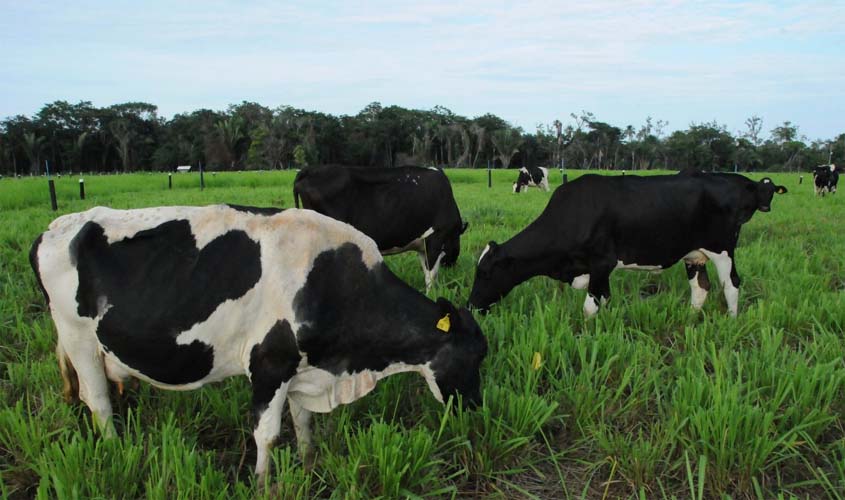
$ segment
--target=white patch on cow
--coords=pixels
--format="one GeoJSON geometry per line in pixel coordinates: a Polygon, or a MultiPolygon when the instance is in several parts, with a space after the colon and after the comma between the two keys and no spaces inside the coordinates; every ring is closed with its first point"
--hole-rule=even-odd
{"type": "Polygon", "coordinates": [[[542,167],[538,168],[542,171],[543,175],[543,177],[541,181],[540,186],[543,190],[548,192],[550,190],[549,181],[548,169],[544,167],[542,167]]]}
{"type": "Polygon", "coordinates": [[[645,271],[658,272],[663,270],[662,266],[652,265],[626,264],[619,259],[615,268],[616,269],[622,269],[641,270],[645,271]]]}
{"type": "Polygon", "coordinates": [[[708,294],[708,291],[700,286],[698,280],[699,273],[697,272],[689,281],[691,292],[691,305],[694,309],[699,310],[701,309],[705,301],[708,294]]]}
{"type": "Polygon", "coordinates": [[[484,257],[489,251],[490,249],[490,244],[486,245],[481,254],[478,260],[478,264],[480,264],[484,257]]]}
{"type": "Polygon", "coordinates": [[[571,283],[572,288],[582,290],[580,289],[585,289],[588,287],[590,279],[590,274],[584,274],[575,277],[571,283]]]}
{"type": "Polygon", "coordinates": [[[518,183],[513,183],[512,187],[512,191],[513,193],[517,193],[518,192],[517,189],[518,183]]]}
{"type": "Polygon", "coordinates": [[[426,294],[428,292],[433,284],[437,274],[438,273],[442,258],[445,256],[445,252],[441,251],[437,258],[433,267],[431,270],[425,270],[426,294]]]}
{"type": "Polygon", "coordinates": [[[382,252],[382,255],[392,255],[406,252],[407,251],[425,252],[425,239],[429,237],[435,231],[433,227],[430,227],[419,237],[413,240],[403,247],[393,247],[382,252]]]}
{"type": "Polygon", "coordinates": [[[764,184],[771,183],[771,180],[767,178],[766,178],[762,181],[764,184]]]}
{"type": "Polygon", "coordinates": [[[708,259],[704,253],[702,249],[691,251],[681,259],[688,264],[693,265],[705,265],[708,259]]]}
{"type": "Polygon", "coordinates": [[[520,171],[526,174],[528,174],[529,173],[527,169],[528,168],[523,167],[519,169],[521,170],[520,171]]]}
{"type": "Polygon", "coordinates": [[[253,434],[257,449],[257,456],[255,470],[255,474],[262,477],[266,474],[270,448],[280,431],[281,419],[283,409],[287,394],[288,383],[283,383],[281,387],[276,390],[273,397],[266,408],[261,414],[253,434]]]}
{"type": "Polygon", "coordinates": [[[729,314],[735,317],[738,312],[738,288],[733,285],[730,277],[732,268],[734,264],[733,259],[729,256],[727,251],[723,251],[718,254],[707,250],[701,250],[714,264],[717,270],[718,276],[723,289],[729,314]]]}
{"type": "Polygon", "coordinates": [[[599,308],[599,304],[597,300],[591,295],[587,293],[583,307],[583,310],[585,318],[590,318],[598,312],[599,308]]]}
{"type": "Polygon", "coordinates": [[[834,172],[836,168],[835,164],[830,164],[829,166],[829,170],[832,172],[834,172]]]}
{"type": "Polygon", "coordinates": [[[291,379],[288,391],[288,397],[297,404],[309,411],[320,413],[328,413],[341,404],[349,404],[366,395],[374,389],[378,381],[393,374],[405,372],[418,372],[424,377],[435,398],[439,401],[443,401],[442,395],[439,390],[429,363],[421,365],[410,365],[403,363],[393,363],[381,371],[364,370],[360,372],[350,373],[346,372],[336,375],[325,370],[300,363],[300,371],[291,379]]]}

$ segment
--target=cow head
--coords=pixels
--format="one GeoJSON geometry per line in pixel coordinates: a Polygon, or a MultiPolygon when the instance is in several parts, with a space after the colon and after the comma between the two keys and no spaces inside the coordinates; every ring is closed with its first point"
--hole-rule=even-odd
{"type": "Polygon", "coordinates": [[[482,253],[477,266],[475,278],[469,300],[469,306],[478,309],[485,314],[491,305],[497,302],[504,296],[516,285],[515,274],[512,270],[513,259],[506,255],[505,250],[493,241],[490,241],[482,253]]]}
{"type": "Polygon", "coordinates": [[[461,224],[453,229],[447,234],[443,243],[442,251],[445,253],[442,261],[443,266],[449,267],[455,264],[460,253],[460,237],[466,230],[469,223],[463,220],[461,224]]]}
{"type": "Polygon", "coordinates": [[[771,209],[771,201],[775,193],[779,194],[783,194],[787,192],[787,189],[783,186],[776,186],[771,179],[767,177],[765,177],[755,184],[754,188],[756,200],[756,208],[762,212],[769,212],[771,209]]]}
{"type": "Polygon", "coordinates": [[[478,324],[466,308],[457,309],[446,299],[438,298],[437,305],[441,319],[433,326],[439,334],[448,336],[446,342],[437,352],[429,365],[434,373],[435,381],[445,403],[450,396],[460,395],[464,407],[473,407],[481,403],[480,366],[487,353],[487,342],[478,324]]]}

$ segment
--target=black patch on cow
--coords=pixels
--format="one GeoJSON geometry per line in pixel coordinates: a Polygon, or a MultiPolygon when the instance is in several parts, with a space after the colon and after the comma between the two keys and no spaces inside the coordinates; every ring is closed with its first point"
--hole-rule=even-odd
{"type": "Polygon", "coordinates": [[[316,258],[303,287],[295,296],[293,304],[297,322],[302,325],[297,332],[299,349],[307,355],[309,364],[326,370],[334,374],[359,372],[367,369],[382,370],[392,363],[422,364],[429,361],[450,336],[434,328],[439,314],[436,305],[393,275],[381,261],[369,270],[363,261],[360,247],[346,242],[338,248],[322,252],[316,258]]]}
{"type": "Polygon", "coordinates": [[[105,313],[98,325],[97,336],[104,347],[124,363],[156,381],[168,384],[183,384],[197,381],[208,375],[213,365],[213,348],[197,340],[187,345],[176,344],[176,337],[196,324],[205,321],[223,302],[241,297],[257,283],[261,275],[260,246],[243,231],[230,231],[218,237],[199,250],[187,220],[174,220],[140,232],[129,238],[109,244],[102,227],[94,222],[86,223],[71,243],[71,256],[76,262],[79,278],[79,285],[76,296],[79,316],[93,317],[105,313]]]}
{"type": "Polygon", "coordinates": [[[44,286],[41,278],[37,253],[43,238],[43,232],[35,240],[30,249],[29,258],[31,266],[35,274],[38,285],[44,296],[47,306],[49,306],[50,302],[49,296],[44,286]]]}
{"type": "Polygon", "coordinates": [[[273,207],[257,207],[231,204],[227,204],[228,207],[234,210],[238,211],[257,215],[270,216],[275,215],[284,211],[284,209],[273,207]]]}
{"type": "Polygon", "coordinates": [[[700,288],[704,289],[705,291],[709,291],[711,287],[711,283],[705,265],[703,264],[692,264],[686,263],[685,265],[688,278],[690,280],[697,277],[697,281],[700,288]]]}
{"type": "Polygon", "coordinates": [[[282,320],[276,322],[260,344],[256,344],[251,350],[249,367],[253,392],[253,409],[257,417],[265,410],[278,388],[293,377],[301,360],[295,336],[288,321],[282,320]]]}

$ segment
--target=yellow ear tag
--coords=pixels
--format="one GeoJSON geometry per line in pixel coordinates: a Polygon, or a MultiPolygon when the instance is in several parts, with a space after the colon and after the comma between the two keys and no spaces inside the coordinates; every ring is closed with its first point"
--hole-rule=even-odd
{"type": "Polygon", "coordinates": [[[443,318],[439,319],[436,325],[436,328],[444,332],[448,333],[450,329],[450,318],[448,312],[443,318]]]}
{"type": "Polygon", "coordinates": [[[539,370],[542,365],[542,358],[540,353],[539,352],[535,352],[533,356],[532,363],[532,367],[535,371],[539,370]]]}

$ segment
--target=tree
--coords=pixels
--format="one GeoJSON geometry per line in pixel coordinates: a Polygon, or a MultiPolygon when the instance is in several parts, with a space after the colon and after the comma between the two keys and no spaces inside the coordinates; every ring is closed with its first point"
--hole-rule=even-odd
{"type": "Polygon", "coordinates": [[[127,172],[129,169],[131,150],[131,142],[135,135],[127,120],[122,117],[110,123],[110,131],[112,135],[117,142],[117,151],[121,159],[123,172],[127,172]]]}
{"type": "Polygon", "coordinates": [[[519,147],[523,140],[521,133],[516,129],[503,129],[494,131],[491,135],[490,138],[497,152],[496,156],[501,162],[503,168],[507,169],[514,155],[519,151],[519,147]]]}
{"type": "Polygon", "coordinates": [[[763,119],[756,115],[752,115],[750,118],[746,119],[745,124],[748,130],[742,135],[749,140],[754,147],[759,147],[762,141],[760,134],[762,127],[763,119]]]}
{"type": "Polygon", "coordinates": [[[781,146],[786,143],[793,141],[798,137],[798,127],[794,125],[789,121],[786,121],[781,125],[771,130],[771,136],[776,143],[781,146]]]}
{"type": "Polygon", "coordinates": [[[240,142],[246,137],[243,132],[242,127],[243,120],[237,116],[219,121],[215,124],[216,138],[220,148],[217,150],[221,157],[219,158],[222,162],[227,163],[231,170],[235,170],[235,165],[239,158],[237,150],[240,142]]]}
{"type": "Polygon", "coordinates": [[[36,136],[35,132],[28,132],[23,135],[23,141],[22,145],[25,153],[30,161],[30,172],[35,175],[39,174],[40,159],[43,147],[44,137],[36,136]]]}
{"type": "Polygon", "coordinates": [[[476,153],[471,164],[474,169],[477,165],[478,159],[485,145],[486,133],[486,128],[476,122],[471,125],[471,132],[475,135],[476,139],[476,153]]]}

